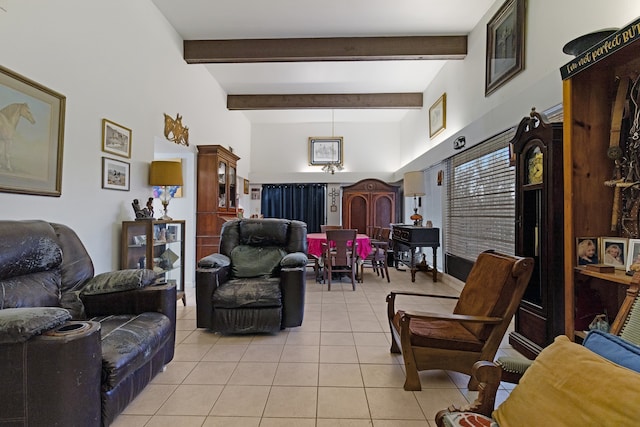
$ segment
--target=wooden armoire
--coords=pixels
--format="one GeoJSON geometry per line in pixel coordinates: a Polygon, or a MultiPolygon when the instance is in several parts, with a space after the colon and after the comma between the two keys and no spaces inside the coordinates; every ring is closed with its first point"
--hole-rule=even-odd
{"type": "Polygon", "coordinates": [[[237,218],[238,213],[236,200],[237,190],[236,175],[238,156],[229,150],[219,145],[199,145],[197,161],[197,191],[196,224],[196,261],[213,253],[218,253],[221,227],[224,222],[237,218]]]}
{"type": "Polygon", "coordinates": [[[342,222],[343,228],[357,229],[359,233],[366,234],[370,227],[381,227],[388,228],[391,224],[396,222],[396,203],[398,187],[386,183],[377,179],[366,179],[342,188],[342,222]]]}

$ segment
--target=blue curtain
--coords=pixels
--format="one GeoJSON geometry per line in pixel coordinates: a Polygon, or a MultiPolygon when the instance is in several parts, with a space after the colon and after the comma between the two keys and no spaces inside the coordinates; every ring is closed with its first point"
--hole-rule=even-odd
{"type": "Polygon", "coordinates": [[[326,184],[266,184],[262,186],[261,205],[261,211],[265,218],[281,218],[295,220],[299,220],[307,223],[307,229],[309,233],[320,232],[320,225],[324,223],[326,192],[326,184]]]}

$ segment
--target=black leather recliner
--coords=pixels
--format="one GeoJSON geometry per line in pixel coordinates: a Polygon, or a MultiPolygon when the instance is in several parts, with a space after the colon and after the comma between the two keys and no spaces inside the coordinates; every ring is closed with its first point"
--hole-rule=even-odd
{"type": "Polygon", "coordinates": [[[93,264],[85,248],[74,231],[64,225],[35,221],[0,221],[0,379],[0,425],[23,426],[108,426],[166,364],[173,359],[175,340],[176,294],[175,285],[155,285],[155,273],[150,270],[123,270],[94,275],[93,264]]]}
{"type": "Polygon", "coordinates": [[[199,260],[196,275],[197,326],[226,334],[275,333],[284,328],[300,326],[303,322],[307,257],[307,227],[304,222],[281,219],[239,219],[224,223],[221,231],[220,253],[210,255],[199,260]]]}

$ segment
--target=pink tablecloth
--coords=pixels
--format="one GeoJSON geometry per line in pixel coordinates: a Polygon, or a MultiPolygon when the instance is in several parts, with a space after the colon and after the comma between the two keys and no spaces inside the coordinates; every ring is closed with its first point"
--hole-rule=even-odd
{"type": "MultiPolygon", "coordinates": [[[[322,255],[322,243],[326,242],[326,233],[311,233],[307,234],[308,248],[308,252],[319,257],[322,255]]],[[[370,238],[365,234],[357,234],[356,238],[357,246],[357,253],[360,258],[366,258],[371,253],[372,249],[370,242],[370,238]]]]}

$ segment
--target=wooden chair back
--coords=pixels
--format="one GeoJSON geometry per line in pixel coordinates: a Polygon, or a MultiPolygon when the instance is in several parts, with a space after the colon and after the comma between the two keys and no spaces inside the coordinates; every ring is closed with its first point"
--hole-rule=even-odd
{"type": "Polygon", "coordinates": [[[322,224],[324,225],[320,225],[321,232],[323,233],[327,231],[328,230],[341,229],[343,228],[342,225],[330,225],[322,224]]]}

